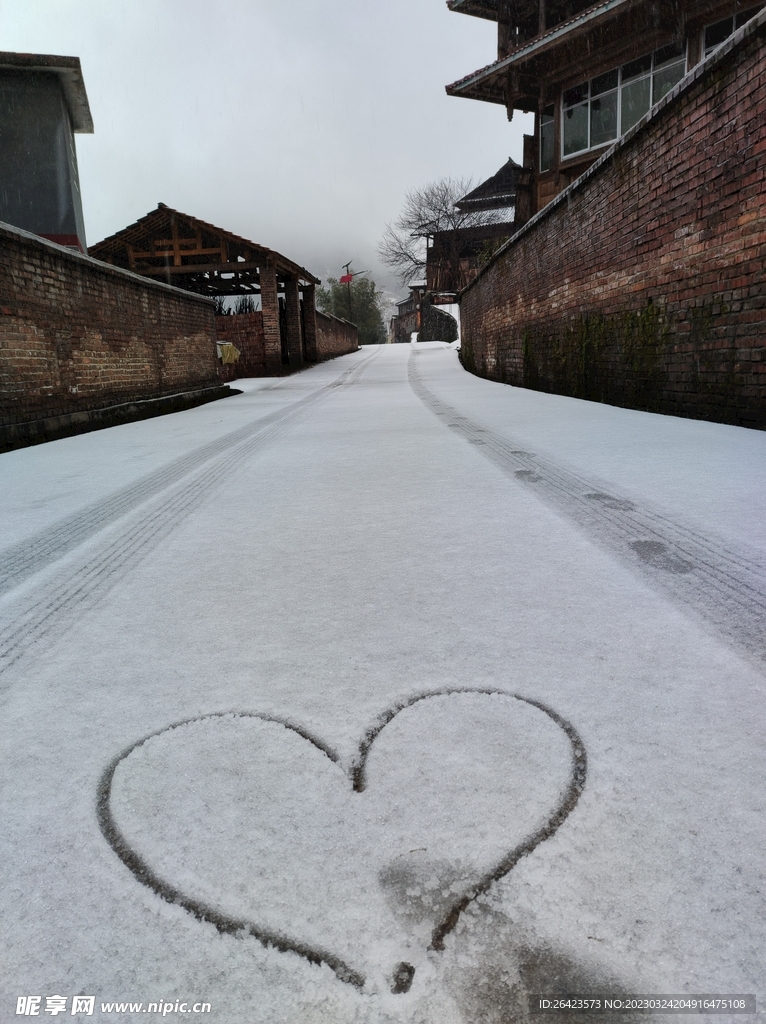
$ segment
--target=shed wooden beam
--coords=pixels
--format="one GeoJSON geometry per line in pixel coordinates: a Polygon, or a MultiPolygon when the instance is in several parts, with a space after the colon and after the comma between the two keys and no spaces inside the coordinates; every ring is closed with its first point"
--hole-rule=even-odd
{"type": "MultiPolygon", "coordinates": [[[[208,273],[225,274],[258,271],[265,269],[268,265],[264,262],[246,262],[224,263],[187,264],[172,267],[170,271],[172,276],[185,274],[208,273]]],[[[166,276],[168,270],[164,267],[150,266],[139,266],[137,271],[143,275],[157,275],[166,276]]]]}

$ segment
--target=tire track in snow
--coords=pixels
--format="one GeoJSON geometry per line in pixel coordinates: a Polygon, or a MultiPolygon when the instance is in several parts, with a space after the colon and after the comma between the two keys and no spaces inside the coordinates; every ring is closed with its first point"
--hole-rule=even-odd
{"type": "Polygon", "coordinates": [[[373,356],[369,356],[361,364],[346,371],[334,381],[284,409],[219,439],[226,442],[225,454],[210,465],[205,466],[221,448],[217,445],[207,445],[179,461],[187,478],[202,461],[203,469],[174,489],[180,470],[162,487],[156,472],[117,494],[125,497],[122,502],[112,500],[114,495],[91,507],[85,528],[79,528],[74,515],[64,522],[61,534],[55,526],[49,532],[46,562],[29,562],[19,582],[88,540],[97,532],[129,513],[142,501],[147,506],[127,521],[115,536],[110,535],[85,553],[80,565],[59,573],[51,580],[43,581],[14,611],[13,617],[0,632],[0,675],[11,667],[44,639],[53,639],[66,631],[74,614],[93,606],[132,566],[160,544],[178,525],[180,521],[207,498],[225,478],[245,461],[274,441],[318,400],[331,394],[333,389],[354,386],[373,356]],[[232,447],[232,437],[238,437],[240,442],[232,447]]]}
{"type": "Polygon", "coordinates": [[[273,412],[216,439],[178,458],[119,490],[10,547],[0,553],[0,595],[8,592],[141,504],[171,487],[209,461],[230,451],[239,444],[274,424],[291,417],[298,411],[325,396],[330,389],[352,383],[357,379],[371,355],[362,364],[345,371],[334,381],[297,400],[287,407],[273,412]]]}
{"type": "Polygon", "coordinates": [[[446,426],[474,445],[489,460],[532,490],[546,503],[572,520],[598,543],[607,548],[651,584],[703,617],[715,630],[762,662],[766,657],[766,560],[760,552],[739,550],[673,519],[669,514],[640,505],[612,490],[609,494],[583,476],[566,469],[468,418],[433,393],[422,379],[417,364],[418,355],[413,351],[408,362],[408,379],[415,394],[446,426]]]}

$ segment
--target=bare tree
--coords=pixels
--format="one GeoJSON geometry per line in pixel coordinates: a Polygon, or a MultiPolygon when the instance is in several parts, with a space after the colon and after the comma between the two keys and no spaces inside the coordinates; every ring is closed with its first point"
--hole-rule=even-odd
{"type": "Polygon", "coordinates": [[[447,261],[454,262],[459,258],[460,230],[498,221],[497,211],[460,211],[455,204],[473,188],[472,179],[444,179],[407,192],[403,211],[393,224],[388,224],[377,250],[383,263],[394,270],[403,286],[425,275],[428,243],[437,235],[447,261]]]}

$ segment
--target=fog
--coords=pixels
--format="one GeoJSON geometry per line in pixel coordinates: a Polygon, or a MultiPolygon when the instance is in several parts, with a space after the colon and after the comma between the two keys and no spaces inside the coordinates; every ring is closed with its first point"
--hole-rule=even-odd
{"type": "Polygon", "coordinates": [[[162,202],[277,250],[324,278],[342,273],[341,264],[353,259],[353,269],[370,271],[379,285],[403,295],[403,290],[377,257],[376,247],[385,225],[397,217],[407,190],[446,176],[482,179],[495,172],[509,156],[521,160],[522,133],[532,131],[532,115],[517,115],[509,125],[503,107],[446,96],[445,85],[492,61],[497,53],[495,24],[450,12],[442,0],[334,0],[107,0],[0,0],[0,49],[79,56],[95,125],[95,134],[76,136],[88,244],[94,243],[139,218],[162,202]]]}

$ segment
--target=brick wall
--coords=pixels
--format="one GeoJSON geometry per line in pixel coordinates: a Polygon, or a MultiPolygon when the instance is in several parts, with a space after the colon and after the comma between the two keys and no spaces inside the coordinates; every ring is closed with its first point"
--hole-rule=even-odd
{"type": "Polygon", "coordinates": [[[356,326],[343,319],[322,312],[316,311],[316,330],[317,360],[321,361],[358,350],[358,332],[356,326]]]}
{"type": "Polygon", "coordinates": [[[214,307],[210,301],[146,279],[67,250],[18,229],[0,223],[0,427],[103,408],[117,403],[217,386],[214,307]]]}
{"type": "Polygon", "coordinates": [[[273,268],[260,268],[260,279],[263,313],[262,318],[265,342],[265,356],[267,367],[274,367],[268,371],[272,374],[278,374],[283,372],[282,351],[278,307],[278,294],[276,274],[273,268]]]}
{"type": "Polygon", "coordinates": [[[701,64],[648,116],[513,238],[461,295],[462,360],[476,374],[516,385],[637,408],[766,428],[766,90],[766,11],[701,64]]]}
{"type": "MultiPolygon", "coordinates": [[[[220,316],[215,318],[219,344],[232,343],[241,352],[240,357],[235,364],[219,364],[219,378],[226,382],[245,377],[277,376],[293,372],[293,366],[281,363],[281,350],[277,351],[273,348],[267,353],[262,312],[220,316]]],[[[358,333],[356,327],[345,320],[316,311],[316,361],[320,361],[358,350],[358,333]]],[[[311,338],[307,337],[307,353],[310,357],[309,345],[313,347],[311,338]]]]}
{"type": "Polygon", "coordinates": [[[261,311],[250,313],[243,313],[234,315],[216,316],[215,321],[218,340],[219,344],[232,343],[240,352],[240,357],[234,364],[219,364],[219,376],[221,380],[228,381],[244,377],[260,377],[280,374],[281,364],[267,368],[263,322],[263,316],[261,311]]]}

